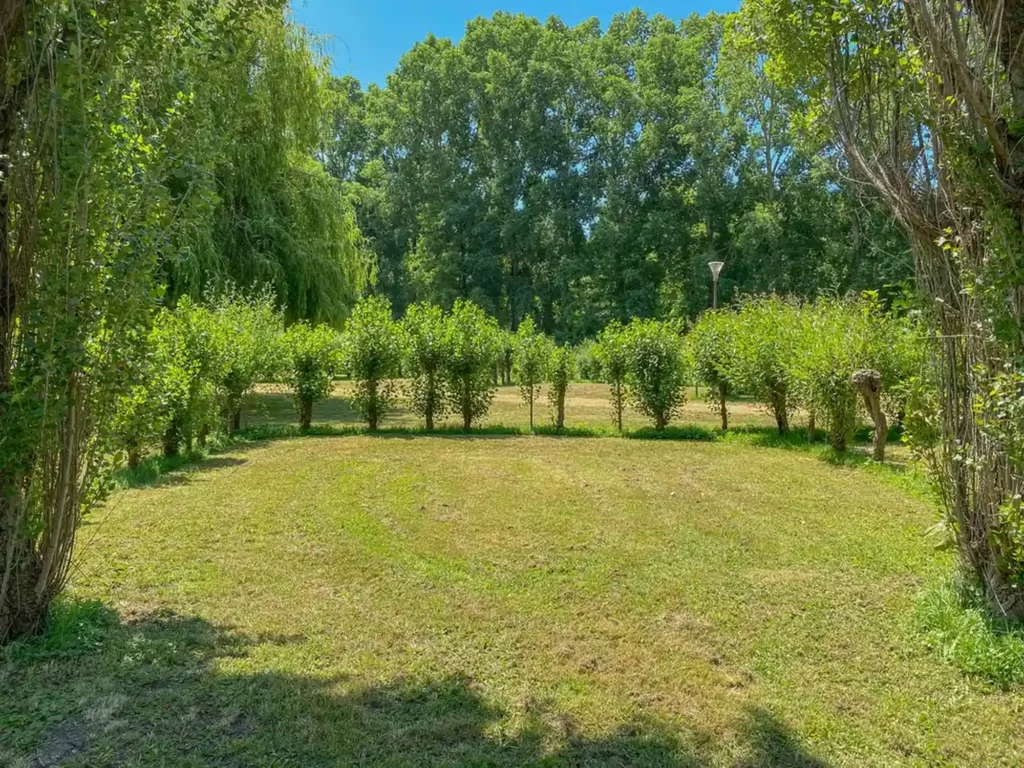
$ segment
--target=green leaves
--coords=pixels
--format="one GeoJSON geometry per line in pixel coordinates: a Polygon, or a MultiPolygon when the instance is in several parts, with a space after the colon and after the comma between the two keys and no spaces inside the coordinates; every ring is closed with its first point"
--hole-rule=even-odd
{"type": "Polygon", "coordinates": [[[534,423],[534,404],[539,394],[542,383],[547,379],[553,344],[549,338],[536,330],[532,317],[527,316],[520,324],[514,337],[512,364],[513,381],[518,385],[524,401],[528,403],[530,411],[530,425],[532,430],[534,423]]]}
{"type": "Polygon", "coordinates": [[[685,401],[685,374],[681,339],[674,325],[652,320],[635,320],[622,331],[622,344],[627,362],[626,373],[626,393],[633,406],[654,420],[655,428],[660,431],[665,428],[685,401]]]}
{"type": "Polygon", "coordinates": [[[285,334],[284,341],[287,364],[283,377],[292,390],[300,417],[300,426],[307,430],[311,424],[313,403],[325,398],[330,392],[334,377],[340,368],[339,339],[332,329],[324,324],[313,326],[303,320],[289,327],[285,334]]]}
{"type": "Polygon", "coordinates": [[[397,392],[393,379],[397,374],[402,352],[402,342],[399,326],[392,320],[390,303],[382,297],[370,297],[362,300],[355,308],[345,327],[342,338],[341,353],[342,366],[351,376],[355,385],[355,392],[351,402],[367,421],[370,429],[375,430],[393,404],[397,392]]]}
{"type": "Polygon", "coordinates": [[[445,358],[444,371],[448,387],[449,400],[453,410],[462,416],[464,429],[469,429],[474,421],[486,413],[494,396],[493,370],[500,351],[499,330],[496,321],[474,303],[457,299],[446,325],[444,337],[445,358]]]}

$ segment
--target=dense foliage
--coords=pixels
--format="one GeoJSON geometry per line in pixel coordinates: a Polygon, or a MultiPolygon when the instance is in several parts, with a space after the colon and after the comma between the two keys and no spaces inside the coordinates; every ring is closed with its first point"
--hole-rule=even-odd
{"type": "Polygon", "coordinates": [[[638,410],[654,420],[655,429],[659,431],[664,429],[685,401],[685,372],[682,342],[677,329],[673,324],[651,320],[634,320],[623,332],[627,359],[626,386],[627,397],[638,410]]]}
{"type": "Polygon", "coordinates": [[[876,190],[909,236],[928,323],[933,332],[931,381],[936,441],[924,446],[965,565],[971,570],[996,613],[1024,617],[1024,420],[1019,418],[1024,400],[1024,221],[1020,203],[1024,190],[1024,52],[1024,11],[1019,0],[952,4],[929,0],[873,3],[832,1],[748,0],[741,15],[762,32],[754,50],[771,62],[771,82],[802,93],[800,120],[820,133],[830,134],[851,174],[876,190]]]}
{"type": "Polygon", "coordinates": [[[354,382],[354,391],[351,402],[366,421],[370,430],[375,431],[393,405],[397,392],[394,378],[397,374],[402,352],[398,326],[393,322],[389,302],[381,297],[371,297],[359,302],[346,323],[341,343],[341,365],[354,382]]]}
{"type": "Polygon", "coordinates": [[[534,406],[543,383],[547,378],[551,359],[552,345],[550,339],[536,330],[532,317],[527,317],[519,326],[514,337],[512,364],[512,376],[529,408],[529,417],[530,429],[534,429],[534,406]]]}
{"type": "Polygon", "coordinates": [[[327,397],[331,390],[333,380],[340,368],[340,353],[338,336],[324,324],[315,326],[303,321],[292,325],[285,334],[283,343],[287,360],[283,378],[291,389],[299,416],[301,429],[308,429],[311,425],[313,404],[327,397]]]}
{"type": "Polygon", "coordinates": [[[449,307],[457,297],[474,301],[513,331],[528,314],[546,334],[575,341],[594,335],[613,318],[627,324],[633,317],[694,316],[710,304],[709,260],[725,260],[720,293],[724,302],[740,292],[776,291],[804,295],[874,288],[908,279],[912,264],[906,244],[876,200],[845,179],[832,162],[834,146],[819,137],[799,137],[791,124],[800,93],[769,80],[748,24],[734,16],[692,16],[678,22],[636,10],[614,17],[604,30],[595,18],[571,28],[553,16],[547,22],[502,12],[471,21],[459,43],[429,36],[406,53],[384,88],[362,89],[351,77],[338,80],[330,170],[351,188],[359,222],[378,259],[380,287],[398,308],[421,299],[449,307]]]}
{"type": "Polygon", "coordinates": [[[550,360],[548,366],[550,385],[548,389],[548,400],[553,412],[556,428],[560,430],[564,429],[565,421],[565,406],[566,396],[571,382],[576,375],[575,352],[572,347],[565,345],[554,345],[550,352],[550,360]]]}
{"type": "Polygon", "coordinates": [[[737,359],[737,328],[734,314],[726,309],[704,313],[699,319],[687,338],[697,378],[708,387],[707,396],[712,408],[720,414],[723,432],[728,428],[727,398],[732,380],[733,367],[737,359]]]}
{"type": "MultiPolygon", "coordinates": [[[[218,377],[204,377],[225,362],[206,307],[197,304],[231,278],[243,289],[270,284],[278,307],[295,316],[340,320],[370,274],[345,191],[316,159],[332,102],[326,63],[303,30],[288,21],[285,3],[260,0],[146,0],[118,3],[85,0],[46,3],[11,0],[0,15],[0,361],[0,642],[36,629],[67,577],[78,523],[105,490],[126,445],[133,460],[154,429],[164,431],[170,451],[202,438],[216,417],[218,377]],[[188,306],[181,317],[157,316],[158,307],[188,306]],[[199,345],[182,366],[189,337],[199,345]],[[163,360],[165,340],[176,359],[163,360]]],[[[236,395],[246,387],[230,384],[236,395]]]]}
{"type": "Polygon", "coordinates": [[[404,372],[409,378],[409,394],[413,410],[424,418],[426,429],[432,430],[436,419],[444,415],[449,405],[444,372],[446,334],[447,322],[443,312],[438,306],[426,304],[413,304],[407,310],[402,325],[404,341],[404,372]]]}
{"type": "Polygon", "coordinates": [[[473,422],[485,414],[489,408],[495,392],[493,373],[501,348],[500,331],[495,320],[472,302],[456,300],[445,330],[445,370],[449,399],[452,409],[461,416],[464,428],[469,430],[473,422]]]}

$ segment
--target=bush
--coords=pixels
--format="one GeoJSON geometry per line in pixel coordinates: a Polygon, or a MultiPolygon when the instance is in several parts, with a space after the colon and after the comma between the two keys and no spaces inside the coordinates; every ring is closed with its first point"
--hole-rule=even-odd
{"type": "Polygon", "coordinates": [[[600,368],[600,377],[609,384],[613,410],[618,431],[622,433],[627,378],[630,362],[627,337],[619,321],[612,321],[599,335],[594,348],[594,356],[600,368]]]}
{"type": "Polygon", "coordinates": [[[155,441],[167,427],[172,414],[170,367],[166,347],[159,342],[159,331],[155,328],[140,335],[136,348],[131,356],[135,375],[133,381],[125,386],[115,403],[112,432],[115,436],[115,444],[124,449],[128,467],[133,470],[140,464],[143,448],[155,441]]]}
{"type": "Polygon", "coordinates": [[[394,404],[397,390],[393,379],[397,372],[402,350],[399,329],[392,319],[390,303],[383,297],[371,297],[360,300],[346,324],[340,347],[342,367],[348,372],[354,383],[354,393],[350,401],[366,421],[370,430],[374,432],[394,404]]]}
{"type": "Polygon", "coordinates": [[[300,418],[300,428],[310,429],[313,404],[326,398],[330,392],[334,375],[339,366],[339,343],[335,332],[326,325],[311,326],[304,321],[291,326],[285,334],[284,341],[287,363],[284,377],[292,392],[300,418]]]}
{"type": "Polygon", "coordinates": [[[166,406],[162,419],[166,425],[163,436],[163,451],[166,456],[177,456],[182,447],[191,452],[195,439],[204,444],[208,425],[215,420],[218,402],[216,383],[223,379],[226,339],[212,311],[184,296],[174,310],[165,310],[160,313],[155,324],[154,340],[160,348],[159,355],[165,362],[162,399],[166,406]]]}
{"type": "Polygon", "coordinates": [[[493,370],[501,351],[500,332],[495,320],[472,302],[460,299],[455,304],[445,328],[445,373],[449,400],[454,411],[462,416],[464,429],[470,429],[473,421],[478,419],[488,411],[496,389],[493,383],[493,370]]]}
{"type": "Polygon", "coordinates": [[[790,362],[790,374],[800,401],[817,418],[823,419],[833,450],[844,451],[856,426],[857,416],[857,394],[850,381],[853,371],[871,366],[873,360],[867,349],[871,338],[869,327],[870,314],[863,304],[853,300],[819,299],[801,311],[797,337],[797,353],[790,362]]]}
{"type": "Polygon", "coordinates": [[[697,379],[709,387],[708,402],[720,415],[723,432],[728,429],[728,414],[726,398],[730,389],[731,374],[736,356],[736,315],[728,310],[713,310],[702,314],[687,337],[687,343],[695,368],[697,379]]]}
{"type": "Polygon", "coordinates": [[[582,381],[599,382],[603,380],[601,364],[597,354],[598,344],[595,340],[587,339],[575,347],[576,366],[579,377],[582,381]]]}
{"type": "Polygon", "coordinates": [[[628,359],[626,386],[629,399],[636,408],[654,420],[656,430],[662,431],[685,401],[684,385],[685,377],[680,338],[673,325],[653,320],[635,320],[624,330],[624,341],[628,359]]]}
{"type": "Polygon", "coordinates": [[[520,324],[514,338],[512,365],[513,378],[529,408],[530,429],[534,430],[534,404],[539,394],[541,385],[547,376],[552,344],[545,335],[536,331],[532,317],[527,317],[520,324]]]}
{"type": "Polygon", "coordinates": [[[228,434],[232,433],[240,427],[241,409],[245,399],[259,380],[277,378],[283,332],[283,315],[275,309],[273,294],[269,289],[249,296],[231,289],[212,304],[213,317],[223,338],[223,357],[220,365],[218,386],[228,434]]]}
{"type": "Polygon", "coordinates": [[[409,394],[413,410],[424,418],[427,431],[434,429],[434,421],[446,413],[448,398],[444,375],[446,319],[441,308],[434,305],[424,303],[410,305],[402,323],[405,373],[410,377],[409,394]]]}
{"type": "Polygon", "coordinates": [[[575,357],[574,350],[565,344],[564,346],[554,346],[550,352],[549,372],[550,384],[548,395],[549,403],[554,411],[555,423],[558,430],[564,429],[565,413],[565,399],[570,384],[575,374],[575,357]]]}
{"type": "Polygon", "coordinates": [[[735,317],[735,327],[732,336],[732,355],[725,360],[728,379],[733,386],[752,396],[775,418],[779,435],[789,432],[789,419],[796,406],[790,373],[793,359],[797,352],[800,306],[792,301],[787,301],[773,295],[750,298],[742,301],[735,317]]]}

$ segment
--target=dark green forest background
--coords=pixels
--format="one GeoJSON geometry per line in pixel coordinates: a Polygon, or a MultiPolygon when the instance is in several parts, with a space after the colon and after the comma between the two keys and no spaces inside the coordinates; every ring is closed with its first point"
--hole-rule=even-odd
{"type": "Polygon", "coordinates": [[[711,304],[708,260],[724,260],[720,296],[725,302],[743,293],[773,291],[810,297],[897,286],[912,278],[913,264],[906,239],[873,193],[849,180],[832,132],[808,121],[797,89],[787,92],[767,76],[764,33],[755,14],[693,16],[678,23],[636,10],[615,17],[605,31],[595,18],[576,26],[503,13],[470,22],[460,43],[429,37],[406,53],[384,87],[363,88],[351,76],[335,79],[331,136],[321,152],[327,172],[343,181],[376,271],[374,291],[388,296],[397,315],[415,300],[451,306],[457,297],[473,300],[513,331],[528,314],[543,331],[573,342],[594,334],[612,320],[626,322],[635,317],[693,317],[711,304]]]}

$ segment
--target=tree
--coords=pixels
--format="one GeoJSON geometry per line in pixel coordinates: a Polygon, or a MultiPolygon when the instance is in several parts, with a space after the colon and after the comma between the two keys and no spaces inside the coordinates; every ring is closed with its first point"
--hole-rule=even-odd
{"type": "Polygon", "coordinates": [[[762,0],[775,76],[804,93],[808,112],[833,129],[851,172],[874,187],[908,234],[914,250],[917,276],[932,328],[940,430],[935,452],[936,479],[963,561],[981,583],[993,609],[998,615],[1024,616],[1024,551],[1020,546],[1024,476],[1023,429],[1019,420],[1024,342],[1021,289],[1024,284],[1024,225],[1019,204],[1024,185],[1019,169],[1024,161],[1024,54],[1017,42],[1024,37],[1024,22],[1019,3],[979,2],[956,7],[930,0],[870,5],[856,2],[840,6],[824,0],[796,6],[788,0],[762,0]]]}
{"type": "Polygon", "coordinates": [[[275,308],[273,294],[268,289],[248,294],[231,287],[212,303],[213,319],[223,340],[221,352],[220,378],[218,382],[228,435],[240,428],[242,405],[258,381],[275,378],[281,357],[280,347],[284,330],[282,314],[275,308]]]}
{"type": "Polygon", "coordinates": [[[401,357],[401,346],[398,328],[392,319],[390,303],[384,297],[367,297],[357,304],[345,326],[341,348],[341,364],[351,377],[355,386],[352,401],[356,409],[366,420],[371,431],[375,431],[394,403],[397,392],[393,378],[396,374],[401,357]]]}
{"type": "Polygon", "coordinates": [[[600,364],[603,378],[610,386],[610,395],[618,431],[621,433],[623,429],[623,416],[630,365],[630,354],[629,341],[624,328],[617,321],[613,321],[599,334],[595,354],[600,364]]]}
{"type": "Polygon", "coordinates": [[[671,324],[650,320],[634,320],[624,331],[624,341],[628,356],[627,395],[634,406],[655,421],[655,430],[662,431],[685,401],[684,385],[685,379],[681,349],[682,343],[676,330],[671,324]]]}
{"type": "Polygon", "coordinates": [[[445,379],[446,319],[442,310],[435,305],[422,303],[410,305],[402,322],[404,342],[404,357],[406,372],[410,378],[409,390],[413,409],[425,418],[426,430],[433,430],[436,419],[444,415],[447,409],[449,399],[445,379]]]}
{"type": "Polygon", "coordinates": [[[512,377],[519,387],[523,400],[528,402],[530,430],[534,430],[534,404],[540,393],[541,386],[547,377],[551,355],[552,342],[544,335],[536,331],[532,317],[528,316],[520,324],[514,338],[512,361],[512,377]]]}
{"type": "Polygon", "coordinates": [[[284,346],[287,362],[283,377],[291,389],[300,418],[300,428],[307,431],[311,425],[313,404],[329,396],[335,373],[339,367],[339,343],[335,332],[323,324],[314,326],[302,321],[291,326],[285,333],[284,346]]]}
{"type": "Polygon", "coordinates": [[[734,370],[737,353],[736,346],[736,317],[730,310],[718,310],[704,313],[687,336],[698,379],[708,386],[708,401],[721,417],[722,430],[726,431],[728,427],[727,397],[731,384],[730,373],[734,370]]]}
{"type": "Polygon", "coordinates": [[[559,431],[564,430],[566,393],[575,374],[575,354],[573,348],[567,345],[555,345],[550,352],[549,372],[550,384],[548,391],[548,397],[549,403],[554,411],[556,427],[559,431]]]}
{"type": "Polygon", "coordinates": [[[161,354],[167,362],[166,391],[164,398],[168,409],[164,419],[166,426],[163,436],[163,451],[165,456],[177,456],[183,447],[187,453],[192,451],[196,440],[204,444],[209,426],[216,417],[218,398],[217,385],[225,379],[228,339],[214,312],[208,307],[184,297],[174,310],[164,310],[157,319],[155,341],[161,348],[161,354]]]}
{"type": "Polygon", "coordinates": [[[796,342],[799,329],[799,305],[772,295],[746,298],[740,303],[735,319],[735,331],[732,337],[732,355],[725,360],[729,378],[742,391],[752,396],[774,416],[779,434],[786,434],[789,430],[789,418],[796,406],[790,374],[794,357],[798,352],[796,342]]]}
{"type": "Polygon", "coordinates": [[[492,370],[499,352],[498,337],[499,331],[496,321],[472,302],[457,300],[446,324],[444,341],[445,351],[445,374],[447,382],[449,400],[454,411],[461,415],[464,429],[469,430],[473,422],[485,414],[489,408],[496,389],[492,381],[492,370]]]}

